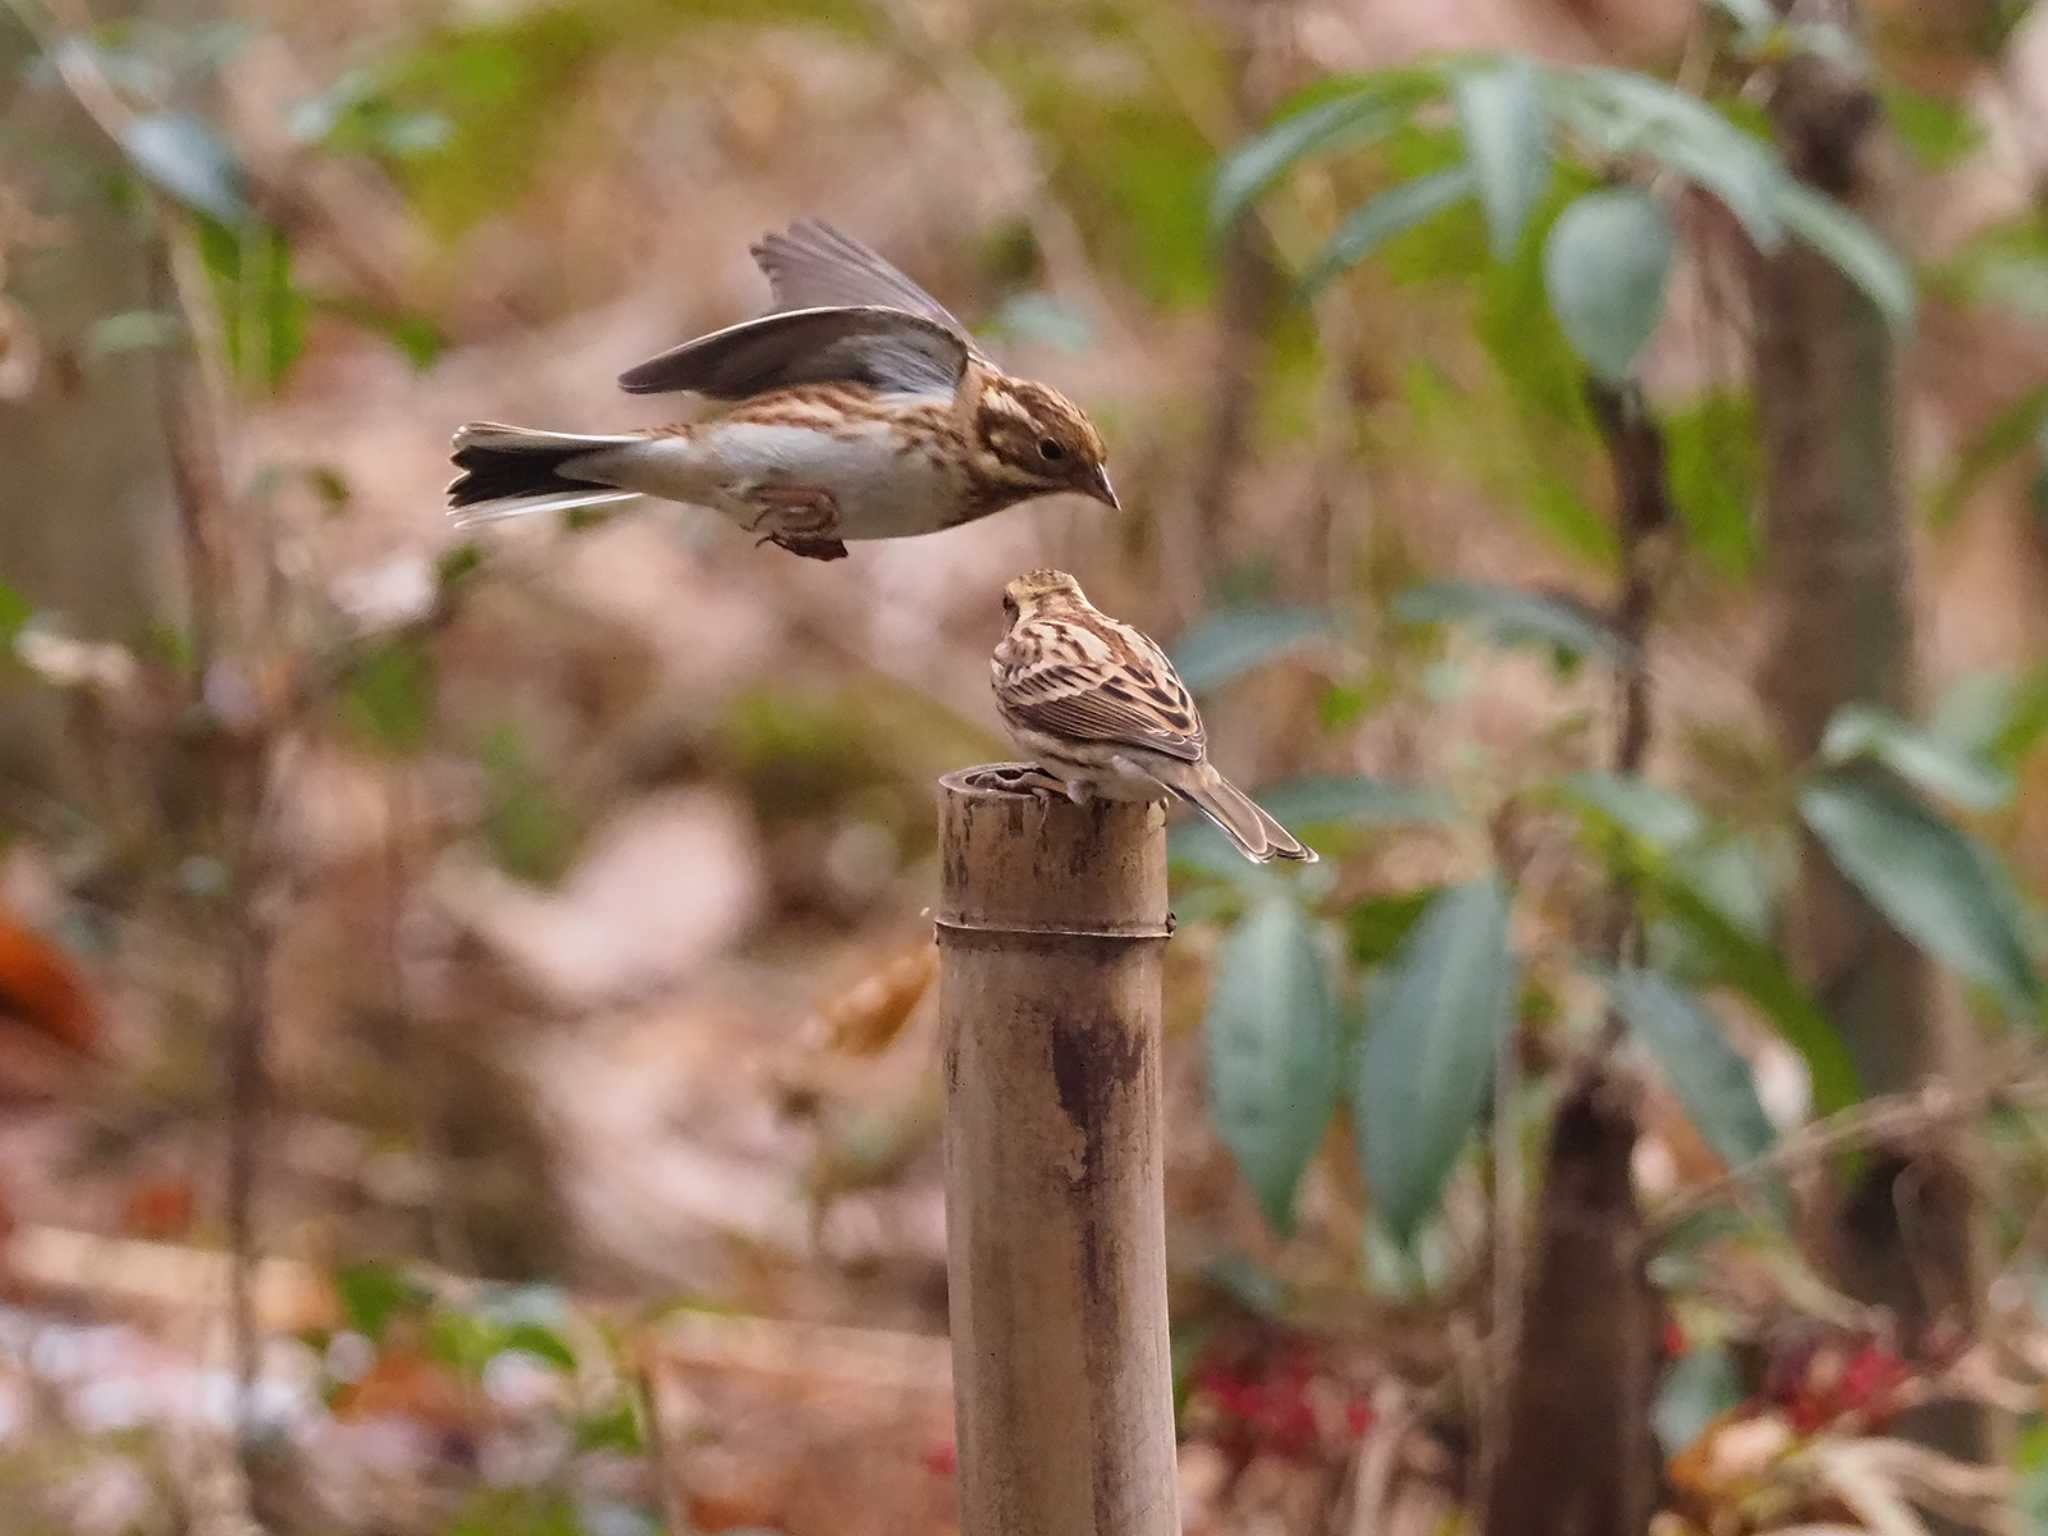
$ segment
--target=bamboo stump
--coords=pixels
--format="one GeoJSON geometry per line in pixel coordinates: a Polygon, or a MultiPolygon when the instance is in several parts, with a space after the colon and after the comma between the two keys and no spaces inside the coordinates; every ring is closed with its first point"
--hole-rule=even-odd
{"type": "Polygon", "coordinates": [[[1165,1274],[1160,1055],[1162,942],[1170,931],[1162,807],[1100,802],[1085,808],[1016,791],[1030,770],[1001,765],[947,775],[939,784],[943,886],[937,918],[947,1097],[945,1140],[950,1302],[962,1536],[1177,1536],[1179,1526],[1165,1274]]]}

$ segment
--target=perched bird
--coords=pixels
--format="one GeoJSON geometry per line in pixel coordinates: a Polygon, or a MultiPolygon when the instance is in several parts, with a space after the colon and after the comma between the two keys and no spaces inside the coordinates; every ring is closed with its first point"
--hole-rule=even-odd
{"type": "Polygon", "coordinates": [[[906,537],[958,526],[1040,495],[1072,491],[1117,508],[1100,436],[1084,413],[1053,388],[1002,373],[946,309],[872,250],[820,222],[806,220],[750,248],[772,286],[773,312],[683,344],[625,372],[618,383],[631,393],[696,392],[731,406],[701,422],[615,436],[580,436],[485,423],[467,423],[454,435],[453,462],[463,471],[447,488],[458,525],[647,496],[712,507],[794,554],[827,560],[845,557],[844,540],[906,537]]]}
{"type": "Polygon", "coordinates": [[[1181,799],[1197,807],[1248,859],[1263,863],[1276,858],[1313,862],[1318,856],[1221,774],[1208,760],[1205,732],[1194,700],[1160,647],[1139,631],[1104,615],[1089,603],[1077,581],[1065,572],[1040,569],[1008,583],[1002,603],[1011,623],[991,659],[992,681],[999,712],[1015,740],[1076,804],[1097,796],[1127,800],[1181,799]]]}

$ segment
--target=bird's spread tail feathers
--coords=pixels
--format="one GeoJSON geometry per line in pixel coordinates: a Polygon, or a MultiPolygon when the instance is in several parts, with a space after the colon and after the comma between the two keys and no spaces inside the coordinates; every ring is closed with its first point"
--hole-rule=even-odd
{"type": "Polygon", "coordinates": [[[1318,856],[1254,801],[1213,769],[1205,767],[1203,773],[1186,775],[1186,781],[1168,785],[1215,824],[1246,857],[1260,864],[1275,859],[1315,862],[1318,856]]]}
{"type": "Polygon", "coordinates": [[[571,435],[482,422],[465,424],[454,436],[452,460],[462,472],[448,486],[449,511],[458,528],[538,512],[624,501],[638,494],[590,474],[586,465],[577,463],[609,449],[627,447],[640,440],[634,437],[571,435]]]}

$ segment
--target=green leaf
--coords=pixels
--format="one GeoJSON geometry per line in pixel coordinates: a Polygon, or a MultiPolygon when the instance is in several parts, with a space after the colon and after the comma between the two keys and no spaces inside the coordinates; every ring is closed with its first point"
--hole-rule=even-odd
{"type": "Polygon", "coordinates": [[[1211,1094],[1218,1131],[1253,1188],[1268,1222],[1281,1233],[1291,1230],[1294,1196],[1300,1176],[1321,1141],[1336,1102],[1341,1038],[1321,953],[1311,921],[1293,901],[1275,897],[1254,908],[1221,947],[1207,1018],[1211,1094]]]}
{"type": "Polygon", "coordinates": [[[2002,769],[2012,761],[2003,755],[2000,746],[2018,711],[2024,707],[2026,691],[2025,676],[1993,667],[1966,671],[1947,686],[1930,710],[1925,728],[1928,733],[1955,750],[1989,760],[2002,769]]]}
{"type": "Polygon", "coordinates": [[[498,1352],[516,1351],[530,1355],[562,1370],[574,1371],[577,1363],[574,1353],[556,1332],[538,1323],[521,1321],[503,1329],[497,1335],[498,1352]]]}
{"type": "Polygon", "coordinates": [[[1974,307],[2004,308],[2029,319],[2048,318],[2048,212],[2035,212],[1997,224],[1970,239],[1955,257],[1943,264],[1936,275],[1944,290],[1974,307]]]}
{"type": "Polygon", "coordinates": [[[1087,349],[1093,339],[1093,329],[1084,314],[1045,293],[1027,292],[1012,295],[979,330],[983,333],[1010,341],[1018,341],[1078,352],[1087,349]]]}
{"type": "Polygon", "coordinates": [[[1715,5],[1730,17],[1740,29],[1747,33],[1767,33],[1780,25],[1782,19],[1768,0],[1714,0],[1715,5]]]}
{"type": "Polygon", "coordinates": [[[274,389],[297,358],[303,346],[306,303],[293,284],[291,248],[281,233],[254,220],[233,226],[204,216],[196,220],[199,249],[211,279],[227,358],[238,379],[255,389],[274,389]]]}
{"type": "Polygon", "coordinates": [[[183,324],[177,316],[153,310],[127,310],[110,315],[96,322],[86,334],[82,355],[89,361],[131,351],[171,346],[181,341],[185,334],[183,324]]]}
{"type": "Polygon", "coordinates": [[[1885,710],[1863,705],[1848,705],[1829,721],[1820,749],[1820,760],[1837,767],[1865,758],[1879,762],[1924,791],[1978,811],[1994,809],[2010,801],[2015,788],[2011,775],[1976,753],[1885,710]]]}
{"type": "Polygon", "coordinates": [[[2015,767],[2028,757],[2048,734],[2048,666],[2040,666],[2016,681],[2012,693],[2011,705],[1997,734],[1985,746],[1991,756],[2001,764],[2015,767]]]}
{"type": "Polygon", "coordinates": [[[2043,988],[2030,956],[2015,893],[1988,851],[1893,782],[1873,776],[1834,775],[1813,781],[1800,796],[1802,818],[1828,851],[1839,869],[1906,935],[1974,981],[1991,988],[2013,1015],[2038,1016],[2043,988]]]}
{"type": "Polygon", "coordinates": [[[1713,392],[1661,420],[1667,452],[1667,474],[1672,497],[1693,545],[1726,574],[1742,576],[1754,566],[1756,551],[1754,516],[1763,476],[1763,459],[1753,398],[1745,393],[1713,392]]]}
{"type": "Polygon", "coordinates": [[[1776,951],[1749,932],[1679,871],[1653,868],[1645,876],[1657,901],[1696,941],[1718,980],[1742,993],[1770,1018],[1786,1041],[1802,1058],[1808,1073],[1815,1110],[1826,1115],[1860,1102],[1864,1096],[1859,1075],[1838,1031],[1791,974],[1776,951]]]}
{"type": "Polygon", "coordinates": [[[436,362],[447,346],[447,337],[432,320],[421,314],[388,308],[351,296],[320,294],[310,298],[311,305],[321,311],[341,317],[360,328],[382,336],[400,349],[415,368],[424,369],[436,362]]]}
{"type": "Polygon", "coordinates": [[[442,149],[453,133],[453,125],[442,113],[408,110],[392,100],[380,71],[356,70],[344,74],[330,88],[296,104],[289,117],[290,132],[302,143],[317,144],[334,153],[356,153],[398,160],[442,149]]]}
{"type": "Polygon", "coordinates": [[[1146,26],[1140,36],[1130,13],[1105,5],[1040,17],[1033,41],[986,49],[981,56],[1014,102],[1038,149],[1055,193],[1083,226],[1091,256],[1164,306],[1182,306],[1207,299],[1217,276],[1206,211],[1216,165],[1215,143],[1190,116],[1187,98],[1164,82],[1220,79],[1212,32],[1191,26],[1146,26]],[[1079,78],[1072,59],[1105,48],[1146,57],[1155,67],[1079,78]]]}
{"type": "Polygon", "coordinates": [[[408,208],[437,233],[450,238],[511,207],[569,136],[559,131],[572,90],[602,45],[595,6],[542,5],[484,17],[469,24],[432,30],[376,73],[384,110],[446,125],[431,148],[418,148],[390,164],[406,188],[408,208]]]}
{"type": "Polygon", "coordinates": [[[1451,821],[1456,811],[1450,797],[1437,789],[1401,784],[1362,775],[1302,778],[1268,787],[1257,798],[1274,817],[1289,825],[1329,823],[1388,825],[1451,821]]]}
{"type": "Polygon", "coordinates": [[[573,1317],[566,1294],[556,1286],[543,1282],[525,1282],[490,1286],[475,1301],[474,1310],[478,1319],[503,1330],[523,1324],[534,1324],[551,1330],[565,1327],[573,1317]]]}
{"type": "Polygon", "coordinates": [[[1328,635],[1332,627],[1330,617],[1322,611],[1295,607],[1245,607],[1220,610],[1204,619],[1182,637],[1171,658],[1186,685],[1197,694],[1213,689],[1268,661],[1297,650],[1328,635]]]}
{"type": "Polygon", "coordinates": [[[1414,891],[1368,898],[1352,903],[1345,911],[1344,919],[1350,955],[1361,966],[1377,966],[1392,958],[1428,908],[1442,892],[1443,887],[1425,887],[1414,891]]]}
{"type": "Polygon", "coordinates": [[[487,564],[488,556],[485,546],[477,539],[451,541],[437,558],[435,568],[436,586],[444,597],[467,584],[487,564]]]}
{"type": "Polygon", "coordinates": [[[1210,201],[1209,220],[1212,233],[1219,234],[1230,227],[1244,210],[1296,164],[1309,156],[1361,145],[1383,136],[1399,121],[1402,113],[1375,93],[1363,91],[1321,102],[1283,118],[1230,154],[1219,167],[1210,201]]]}
{"type": "Polygon", "coordinates": [[[499,866],[511,875],[536,884],[550,885],[568,871],[585,830],[580,816],[563,795],[558,776],[547,771],[516,726],[507,724],[488,734],[479,753],[490,787],[491,808],[484,825],[485,837],[499,866]]]}
{"type": "Polygon", "coordinates": [[[1878,88],[1888,118],[1907,146],[1922,163],[1935,170],[1947,168],[1963,158],[1983,140],[1981,132],[1965,107],[1892,82],[1878,88]]]}
{"type": "MultiPolygon", "coordinates": [[[[586,1496],[577,1499],[575,1507],[580,1536],[666,1536],[670,1529],[667,1523],[633,1499],[586,1496]]],[[[744,1530],[729,1530],[729,1536],[748,1536],[744,1530]]],[[[757,1531],[754,1536],[778,1536],[773,1531],[757,1531]]]]}
{"type": "Polygon", "coordinates": [[[1504,261],[1514,254],[1531,213],[1542,199],[1551,173],[1548,120],[1536,70],[1527,60],[1514,59],[1486,67],[1461,71],[1452,79],[1452,94],[1466,150],[1488,226],[1494,259],[1504,261]]]}
{"type": "Polygon", "coordinates": [[[370,651],[352,672],[344,688],[345,706],[352,721],[378,746],[400,755],[420,749],[432,728],[436,699],[436,677],[431,657],[416,638],[398,638],[382,644],[370,651]]]}
{"type": "Polygon", "coordinates": [[[486,1321],[453,1309],[436,1309],[427,1320],[422,1344],[428,1357],[467,1377],[477,1378],[499,1350],[498,1330],[486,1321]]]}
{"type": "Polygon", "coordinates": [[[591,1536],[570,1497],[558,1490],[520,1485],[503,1488],[485,1487],[470,1495],[444,1530],[446,1536],[591,1536]]]}
{"type": "MultiPolygon", "coordinates": [[[[1448,796],[1430,788],[1396,784],[1361,776],[1304,778],[1260,789],[1254,797],[1277,819],[1297,832],[1319,825],[1354,827],[1440,823],[1452,820],[1456,809],[1448,796]]],[[[1264,890],[1279,890],[1284,883],[1273,867],[1250,864],[1207,819],[1192,816],[1171,829],[1168,848],[1170,862],[1193,871],[1264,890]]]]}
{"type": "Polygon", "coordinates": [[[1313,294],[1341,272],[1358,263],[1391,238],[1420,225],[1434,215],[1472,196],[1476,184],[1471,168],[1462,165],[1414,178],[1381,192],[1351,214],[1338,229],[1303,280],[1303,290],[1313,294]]]}
{"type": "Polygon", "coordinates": [[[1442,74],[1433,68],[1403,68],[1328,83],[1326,91],[1285,111],[1263,131],[1231,153],[1219,166],[1210,198],[1209,221],[1212,234],[1220,234],[1290,169],[1309,157],[1358,147],[1384,137],[1405,122],[1414,108],[1442,89],[1442,74]]]}
{"type": "Polygon", "coordinates": [[[1285,884],[1269,865],[1255,864],[1245,859],[1222,833],[1201,816],[1191,814],[1171,825],[1168,832],[1167,853],[1170,873],[1177,878],[1187,873],[1238,888],[1237,897],[1198,898],[1195,912],[1182,911],[1183,918],[1197,919],[1211,915],[1227,915],[1237,910],[1237,899],[1246,896],[1281,896],[1285,884]]]}
{"type": "Polygon", "coordinates": [[[1768,1151],[1777,1134],[1761,1105],[1748,1063],[1730,1046],[1716,1020],[1693,999],[1663,977],[1647,970],[1624,969],[1607,978],[1610,1000],[1660,1066],[1666,1080],[1706,1142],[1730,1168],[1740,1167],[1768,1151]]]}
{"type": "Polygon", "coordinates": [[[1401,593],[1393,607],[1397,618],[1414,623],[1464,622],[1479,625],[1496,644],[1542,644],[1573,655],[1617,659],[1621,647],[1610,629],[1574,606],[1557,598],[1515,587],[1461,582],[1423,584],[1401,593]]]}
{"type": "MultiPolygon", "coordinates": [[[[1519,507],[1554,542],[1594,567],[1612,567],[1616,542],[1611,519],[1594,509],[1576,486],[1593,449],[1590,429],[1577,417],[1565,423],[1534,414],[1538,408],[1526,401],[1522,382],[1503,373],[1499,388],[1489,379],[1471,391],[1453,384],[1440,370],[1417,360],[1403,370],[1402,393],[1415,424],[1419,446],[1443,465],[1454,467],[1490,500],[1519,507]]],[[[1577,389],[1583,391],[1584,369],[1539,294],[1526,313],[1518,337],[1501,337],[1503,351],[1526,361],[1537,346],[1547,353],[1551,339],[1577,389]]]]}
{"type": "Polygon", "coordinates": [[[1351,1092],[1359,1126],[1362,1167],[1380,1217],[1396,1236],[1406,1241],[1435,1207],[1453,1166],[1484,1109],[1498,1044],[1512,1024],[1517,967],[1509,944],[1508,893],[1496,878],[1450,888],[1432,902],[1374,987],[1364,1043],[1356,1055],[1351,1092]]]}
{"type": "Polygon", "coordinates": [[[389,1264],[367,1263],[342,1268],[334,1277],[338,1299],[351,1327],[376,1342],[382,1339],[387,1323],[396,1315],[421,1310],[430,1300],[429,1292],[389,1264]]]}
{"type": "MultiPolygon", "coordinates": [[[[1581,461],[1597,444],[1596,428],[1586,400],[1583,364],[1558,323],[1546,292],[1544,240],[1524,238],[1512,261],[1490,263],[1478,277],[1478,307],[1473,320],[1475,332],[1512,394],[1516,415],[1530,418],[1523,432],[1535,448],[1557,445],[1581,461]]],[[[1568,205],[1600,188],[1576,166],[1559,166],[1553,188],[1536,218],[1546,232],[1568,205]]],[[[1488,420],[1484,430],[1501,432],[1503,423],[1488,420]]]]}
{"type": "Polygon", "coordinates": [[[1598,823],[1624,834],[1620,841],[1592,839],[1590,848],[1611,860],[1645,898],[1653,914],[1667,918],[1690,945],[1690,960],[1706,980],[1733,987],[1765,1014],[1806,1064],[1816,1109],[1828,1114],[1857,1102],[1862,1096],[1858,1075],[1838,1032],[1788,971],[1778,952],[1767,942],[1767,905],[1750,852],[1739,842],[1715,840],[1704,814],[1688,799],[1642,781],[1603,773],[1582,773],[1563,780],[1558,792],[1598,823]]]}
{"type": "Polygon", "coordinates": [[[1956,456],[1955,466],[1930,499],[1928,516],[1937,527],[1952,521],[1983,481],[2015,457],[2033,447],[2039,433],[2048,429],[2048,383],[2032,388],[1996,414],[1990,422],[1965,443],[1956,456]]]}
{"type": "Polygon", "coordinates": [[[204,121],[186,112],[167,112],[135,117],[122,135],[122,149],[142,176],[178,203],[227,225],[239,224],[250,212],[243,172],[232,150],[204,121]]]}
{"type": "Polygon", "coordinates": [[[1837,267],[1895,327],[1910,322],[1915,306],[1915,284],[1910,268],[1866,222],[1835,201],[1787,178],[1777,188],[1775,208],[1787,229],[1837,267]]]}
{"type": "Polygon", "coordinates": [[[34,614],[34,607],[23,595],[5,583],[0,581],[0,660],[5,660],[15,638],[34,614]]]}
{"type": "Polygon", "coordinates": [[[1738,1407],[1748,1395],[1727,1349],[1712,1348],[1690,1350],[1667,1371],[1651,1412],[1652,1425],[1667,1460],[1694,1444],[1714,1420],[1738,1407]]]}
{"type": "Polygon", "coordinates": [[[1591,771],[1568,776],[1558,787],[1565,798],[1581,808],[1591,810],[1651,848],[1665,854],[1699,841],[1706,831],[1706,818],[1688,798],[1638,778],[1591,771]]]}
{"type": "Polygon", "coordinates": [[[1759,249],[1773,251],[1783,235],[1778,193],[1789,180],[1774,150],[1689,93],[1647,76],[1611,68],[1555,72],[1551,89],[1555,109],[1598,150],[1612,156],[1646,153],[1689,182],[1715,195],[1743,225],[1759,249]]]}
{"type": "Polygon", "coordinates": [[[159,100],[173,85],[170,71],[163,60],[145,56],[142,51],[126,45],[127,27],[102,25],[94,29],[94,36],[75,34],[63,38],[46,52],[34,58],[22,74],[24,80],[40,85],[60,84],[65,70],[80,66],[97,72],[136,100],[159,100]]]}
{"type": "Polygon", "coordinates": [[[644,1436],[633,1399],[622,1392],[614,1401],[602,1408],[574,1420],[574,1443],[578,1451],[607,1450],[637,1456],[645,1450],[644,1436]]]}
{"type": "Polygon", "coordinates": [[[1625,383],[1631,376],[1634,361],[1661,319],[1675,241],[1663,208],[1640,190],[1613,190],[1586,194],[1567,207],[1552,227],[1545,247],[1545,287],[1562,330],[1594,373],[1611,384],[1625,383]]]}

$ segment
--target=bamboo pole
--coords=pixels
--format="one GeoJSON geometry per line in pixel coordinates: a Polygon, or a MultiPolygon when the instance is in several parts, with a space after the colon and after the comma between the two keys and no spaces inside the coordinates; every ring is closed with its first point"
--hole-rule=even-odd
{"type": "Polygon", "coordinates": [[[1165,1275],[1160,1054],[1162,941],[1169,931],[1162,808],[1155,805],[1042,801],[1001,787],[1027,771],[1002,765],[948,775],[939,782],[943,888],[938,915],[947,1102],[945,1138],[950,1298],[962,1536],[1177,1536],[1179,1526],[1165,1275]]]}

